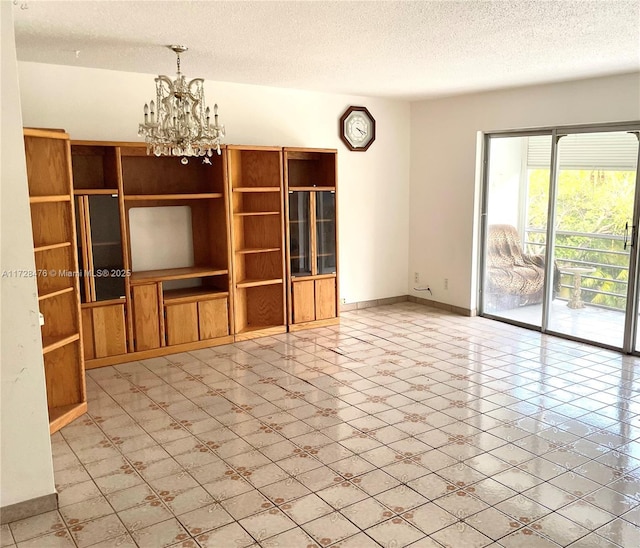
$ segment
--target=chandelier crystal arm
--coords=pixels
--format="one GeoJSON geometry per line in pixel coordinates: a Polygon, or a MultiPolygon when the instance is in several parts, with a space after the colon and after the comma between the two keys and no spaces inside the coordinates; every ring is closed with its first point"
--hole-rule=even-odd
{"type": "Polygon", "coordinates": [[[175,79],[162,75],[155,78],[156,88],[156,100],[144,105],[144,122],[140,124],[138,134],[145,138],[148,155],[152,152],[157,156],[164,155],[183,156],[183,163],[187,162],[186,156],[212,156],[214,149],[219,155],[221,140],[225,135],[225,127],[218,122],[218,104],[214,105],[214,124],[211,126],[210,109],[206,106],[204,94],[204,78],[195,78],[188,81],[180,70],[180,54],[188,49],[183,46],[168,46],[177,54],[177,74],[175,79]]]}

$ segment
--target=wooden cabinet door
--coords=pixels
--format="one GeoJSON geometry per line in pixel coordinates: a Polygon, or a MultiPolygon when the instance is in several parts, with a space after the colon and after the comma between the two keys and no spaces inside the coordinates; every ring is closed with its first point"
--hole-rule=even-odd
{"type": "Polygon", "coordinates": [[[336,278],[328,278],[326,279],[319,279],[315,281],[315,319],[318,320],[334,318],[336,317],[336,278]]]}
{"type": "Polygon", "coordinates": [[[92,307],[92,334],[95,358],[99,358],[117,355],[126,353],[126,337],[124,303],[112,305],[92,307]]]}
{"type": "Polygon", "coordinates": [[[316,319],[315,309],[314,288],[314,283],[313,279],[308,281],[299,281],[293,282],[293,323],[302,323],[312,321],[316,319]]]}
{"type": "Polygon", "coordinates": [[[135,351],[155,349],[161,346],[160,335],[158,289],[157,284],[149,284],[147,285],[136,285],[132,287],[133,305],[133,320],[135,343],[135,351]]]}
{"type": "Polygon", "coordinates": [[[81,311],[84,359],[88,360],[96,358],[95,352],[93,330],[93,317],[91,308],[82,308],[81,311]]]}
{"type": "Polygon", "coordinates": [[[172,345],[198,341],[198,309],[196,301],[191,303],[175,304],[166,306],[166,322],[167,344],[172,345]]]}
{"type": "Polygon", "coordinates": [[[209,300],[201,301],[197,303],[198,309],[199,335],[200,340],[204,340],[229,335],[228,303],[226,298],[220,298],[209,300]]]}

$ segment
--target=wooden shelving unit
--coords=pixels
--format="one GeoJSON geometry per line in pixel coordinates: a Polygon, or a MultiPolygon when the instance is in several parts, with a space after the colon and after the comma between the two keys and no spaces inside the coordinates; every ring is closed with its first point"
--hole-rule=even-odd
{"type": "Polygon", "coordinates": [[[195,157],[186,165],[181,164],[180,158],[147,156],[145,145],[132,143],[76,141],[72,145],[76,206],[81,211],[78,246],[88,271],[124,273],[109,285],[95,275],[84,280],[83,321],[87,333],[85,351],[88,368],[232,342],[232,313],[230,283],[230,256],[226,174],[226,156],[212,158],[208,166],[195,157]],[[160,211],[154,208],[188,208],[190,223],[190,238],[193,248],[193,262],[141,270],[135,265],[161,261],[165,242],[154,240],[153,230],[147,230],[148,245],[132,249],[132,211],[160,211]],[[96,284],[101,281],[105,287],[101,296],[96,284]],[[108,210],[112,213],[107,217],[100,215],[108,210]],[[99,266],[97,259],[102,253],[103,259],[99,266]],[[109,206],[105,202],[116,198],[109,206]],[[97,200],[104,200],[99,208],[97,200]]]}
{"type": "MultiPolygon", "coordinates": [[[[71,141],[60,132],[53,132],[58,141],[67,143],[66,164],[56,159],[43,166],[35,163],[33,180],[38,180],[37,170],[60,171],[66,166],[66,183],[34,183],[30,198],[34,230],[35,259],[43,270],[70,264],[81,276],[38,279],[40,305],[50,316],[69,317],[73,298],[82,302],[77,326],[61,321],[64,327],[45,334],[45,359],[56,364],[72,359],[70,348],[92,368],[249,339],[337,321],[338,300],[337,279],[336,150],[283,148],[279,147],[227,146],[207,164],[194,157],[184,166],[179,158],[147,156],[146,146],[140,143],[71,141]]],[[[73,415],[62,396],[52,390],[64,409],[56,415],[56,424],[73,415]]],[[[37,150],[31,156],[51,158],[50,152],[37,150]]],[[[66,383],[76,384],[81,378],[67,375],[66,383]]]]}
{"type": "Polygon", "coordinates": [[[235,307],[235,340],[243,340],[286,331],[284,246],[282,158],[282,149],[275,147],[257,147],[227,146],[230,198],[231,238],[233,249],[233,291],[235,307]]]}
{"type": "Polygon", "coordinates": [[[39,307],[46,321],[41,329],[49,415],[50,433],[54,432],[86,412],[87,408],[81,333],[78,269],[75,242],[75,222],[72,198],[71,165],[69,137],[65,132],[24,129],[24,136],[38,292],[39,307]]]}
{"type": "Polygon", "coordinates": [[[287,250],[287,281],[288,323],[291,331],[313,327],[331,325],[338,322],[339,301],[338,288],[337,186],[336,149],[314,149],[284,148],[284,155],[287,222],[286,228],[287,250]]]}

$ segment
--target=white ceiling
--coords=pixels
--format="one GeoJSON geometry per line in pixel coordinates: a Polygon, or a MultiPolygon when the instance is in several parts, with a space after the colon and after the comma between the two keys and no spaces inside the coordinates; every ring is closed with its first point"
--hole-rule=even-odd
{"type": "Polygon", "coordinates": [[[168,44],[186,44],[190,49],[182,58],[182,68],[187,77],[202,77],[213,80],[360,95],[413,99],[627,72],[640,71],[640,2],[627,0],[383,1],[85,1],[51,1],[13,0],[18,56],[19,60],[157,74],[175,73],[175,54],[161,46],[168,44]]]}

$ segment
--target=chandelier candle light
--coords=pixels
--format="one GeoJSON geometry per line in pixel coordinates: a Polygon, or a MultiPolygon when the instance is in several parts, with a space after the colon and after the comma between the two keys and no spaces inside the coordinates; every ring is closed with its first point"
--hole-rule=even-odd
{"type": "Polygon", "coordinates": [[[138,136],[144,136],[147,147],[147,154],[153,153],[157,156],[182,156],[182,163],[187,165],[189,156],[203,156],[205,163],[210,163],[209,159],[213,154],[214,149],[220,154],[221,138],[225,136],[225,126],[218,123],[218,104],[213,105],[214,122],[212,126],[210,118],[210,109],[205,105],[203,78],[197,78],[187,81],[180,69],[180,54],[188,50],[185,46],[171,45],[167,47],[177,54],[177,72],[176,79],[172,81],[168,76],[160,75],[156,78],[156,100],[144,105],[144,123],[139,124],[138,136]]]}

